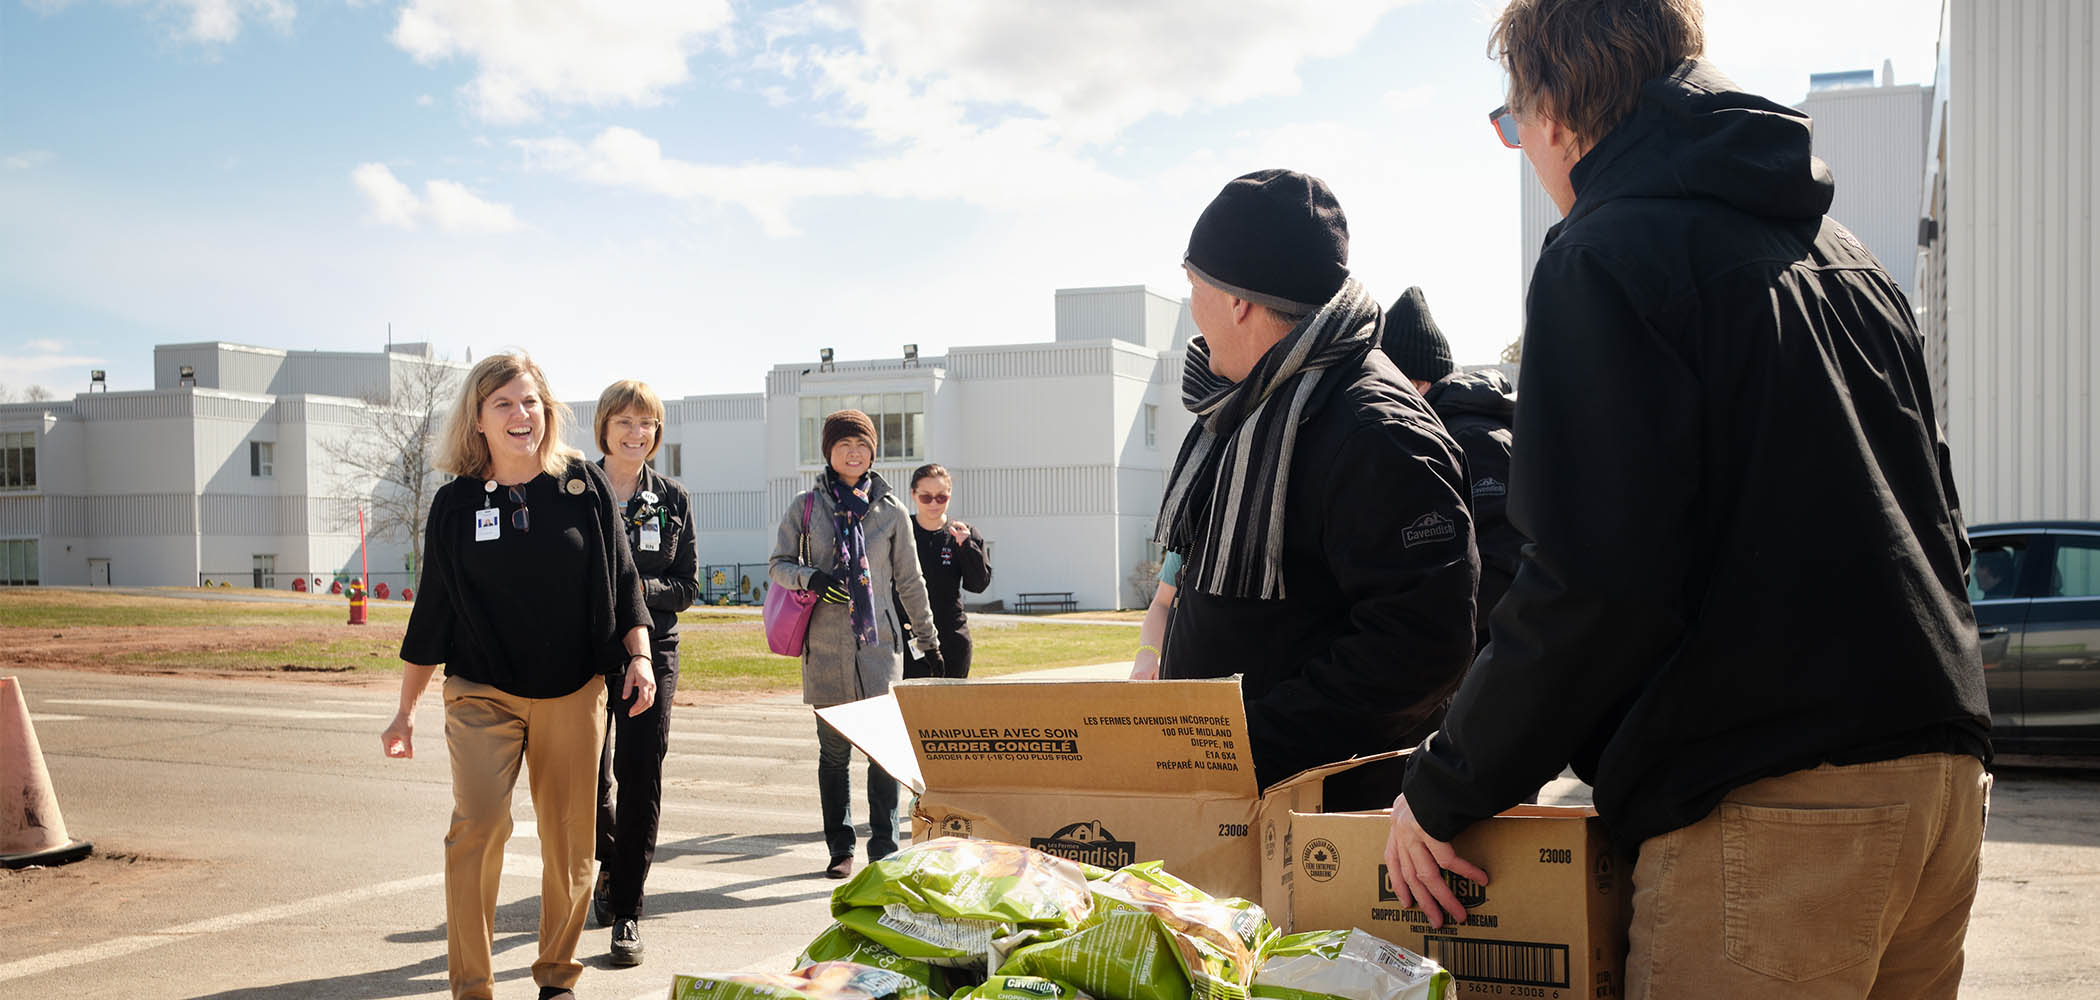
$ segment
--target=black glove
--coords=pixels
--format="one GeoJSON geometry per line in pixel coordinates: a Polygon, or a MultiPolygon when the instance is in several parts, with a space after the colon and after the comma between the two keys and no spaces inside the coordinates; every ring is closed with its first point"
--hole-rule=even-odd
{"type": "Polygon", "coordinates": [[[818,594],[820,599],[826,603],[841,604],[850,603],[851,597],[844,583],[822,570],[814,570],[810,578],[808,590],[818,594]]]}
{"type": "Polygon", "coordinates": [[[923,666],[928,677],[945,677],[945,664],[941,654],[937,649],[920,651],[918,655],[919,661],[923,666]]]}

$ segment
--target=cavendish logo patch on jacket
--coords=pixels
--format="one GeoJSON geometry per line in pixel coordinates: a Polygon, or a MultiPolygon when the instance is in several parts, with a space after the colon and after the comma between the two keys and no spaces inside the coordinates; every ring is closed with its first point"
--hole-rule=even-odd
{"type": "Polygon", "coordinates": [[[1433,511],[1418,518],[1403,531],[1403,541],[1404,547],[1412,548],[1419,544],[1454,540],[1456,536],[1456,526],[1453,521],[1433,511]]]}
{"type": "Polygon", "coordinates": [[[1503,496],[1507,495],[1507,487],[1503,482],[1492,477],[1484,477],[1471,484],[1470,494],[1475,497],[1503,496]]]}
{"type": "Polygon", "coordinates": [[[1048,838],[1031,838],[1028,846],[1052,855],[1105,868],[1119,868],[1138,862],[1135,842],[1118,840],[1096,820],[1067,825],[1048,838]]]}

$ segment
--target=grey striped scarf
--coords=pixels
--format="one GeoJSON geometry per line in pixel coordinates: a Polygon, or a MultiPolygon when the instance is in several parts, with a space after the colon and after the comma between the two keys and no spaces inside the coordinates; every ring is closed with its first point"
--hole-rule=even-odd
{"type": "Polygon", "coordinates": [[[1309,403],[1328,369],[1375,348],[1383,321],[1383,309],[1351,278],[1326,304],[1298,324],[1259,360],[1247,377],[1236,384],[1210,372],[1208,344],[1199,336],[1190,342],[1183,380],[1183,404],[1199,418],[1182,444],[1162,507],[1156,537],[1167,549],[1184,554],[1179,585],[1212,594],[1273,600],[1285,597],[1281,563],[1285,501],[1296,435],[1309,403]]]}

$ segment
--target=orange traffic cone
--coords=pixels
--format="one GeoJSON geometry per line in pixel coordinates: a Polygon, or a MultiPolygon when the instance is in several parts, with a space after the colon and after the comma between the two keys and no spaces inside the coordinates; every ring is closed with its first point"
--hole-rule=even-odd
{"type": "Polygon", "coordinates": [[[92,852],[92,843],[71,840],[64,825],[34,729],[16,677],[0,677],[0,801],[10,805],[0,809],[0,867],[17,868],[33,865],[57,865],[77,860],[92,852]]]}

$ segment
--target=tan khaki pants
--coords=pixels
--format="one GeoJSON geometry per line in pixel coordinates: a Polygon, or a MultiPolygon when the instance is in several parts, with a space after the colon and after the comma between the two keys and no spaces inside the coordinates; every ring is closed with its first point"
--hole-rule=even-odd
{"type": "Polygon", "coordinates": [[[1963,943],[1977,884],[1990,777],[1974,757],[1931,754],[1861,765],[1825,766],[1754,782],[1732,792],[1703,821],[1644,842],[1634,873],[1633,917],[1627,970],[1628,1000],[1691,998],[1898,998],[1917,1000],[1955,997],[1963,969],[1963,943]]]}
{"type": "Polygon", "coordinates": [[[595,677],[575,693],[561,698],[535,699],[512,695],[490,686],[449,676],[444,683],[445,731],[451,762],[455,807],[445,844],[449,976],[452,996],[461,1000],[491,1000],[493,929],[505,845],[512,830],[512,792],[522,763],[527,766],[543,865],[538,957],[532,967],[533,980],[541,986],[574,987],[583,968],[573,957],[585,922],[590,890],[598,759],[604,736],[606,693],[603,678],[595,677]]]}

